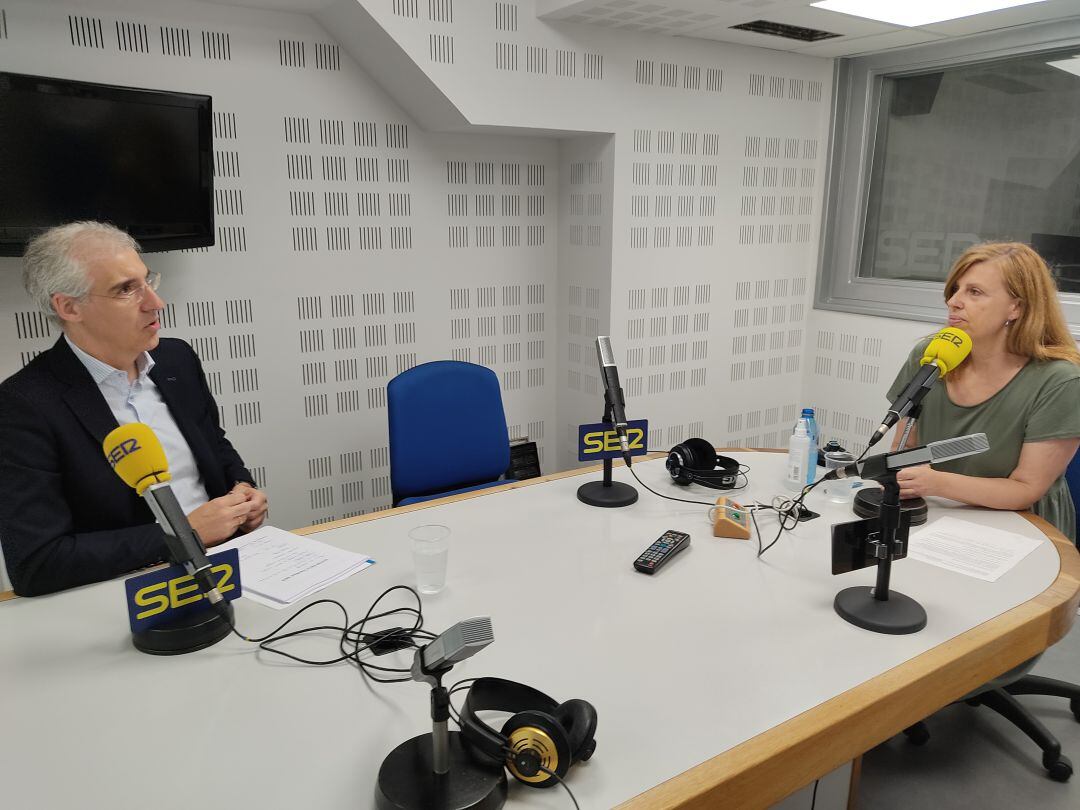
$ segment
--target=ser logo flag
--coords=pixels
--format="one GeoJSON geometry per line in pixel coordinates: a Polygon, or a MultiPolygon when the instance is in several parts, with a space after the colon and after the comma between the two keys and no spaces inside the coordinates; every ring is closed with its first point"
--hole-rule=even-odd
{"type": "MultiPolygon", "coordinates": [[[[179,565],[173,565],[130,578],[125,583],[130,626],[133,633],[138,633],[180,616],[209,608],[194,579],[179,565]]],[[[240,576],[239,555],[237,549],[230,549],[209,556],[213,578],[218,590],[226,601],[232,601],[242,595],[240,576]]]]}
{"type": "MultiPolygon", "coordinates": [[[[609,458],[622,457],[621,448],[617,434],[611,425],[603,422],[579,426],[578,445],[578,461],[597,461],[609,458]]],[[[627,432],[631,456],[647,455],[647,444],[648,424],[647,420],[635,420],[627,422],[627,432]]]]}

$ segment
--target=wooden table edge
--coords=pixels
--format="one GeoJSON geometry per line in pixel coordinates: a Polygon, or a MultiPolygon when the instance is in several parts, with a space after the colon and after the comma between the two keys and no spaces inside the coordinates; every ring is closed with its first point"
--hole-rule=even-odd
{"type": "Polygon", "coordinates": [[[1011,668],[1031,658],[1065,636],[1075,620],[1080,598],[1080,557],[1075,546],[1049,524],[1031,513],[1021,514],[1053,541],[1061,560],[1058,575],[1046,590],[1024,603],[697,766],[617,806],[626,810],[655,810],[659,808],[745,808],[768,807],[875,746],[1011,668]]]}
{"type": "MultiPolygon", "coordinates": [[[[1043,593],[985,623],[818,706],[619,805],[627,810],[653,810],[657,808],[740,808],[767,807],[840,766],[1000,674],[1045,650],[1068,632],[1075,619],[1080,596],[1080,558],[1074,545],[1043,519],[1029,513],[1021,514],[1053,541],[1061,561],[1058,576],[1043,593]],[[834,729],[838,718],[846,727],[839,735],[834,729]],[[942,679],[950,681],[948,689],[939,686],[942,679]]],[[[298,534],[307,534],[565,478],[599,472],[603,466],[598,464],[481,490],[296,530],[298,534]]],[[[726,447],[717,452],[787,452],[781,449],[726,447]]],[[[660,451],[641,458],[648,460],[666,456],[660,451]]]]}

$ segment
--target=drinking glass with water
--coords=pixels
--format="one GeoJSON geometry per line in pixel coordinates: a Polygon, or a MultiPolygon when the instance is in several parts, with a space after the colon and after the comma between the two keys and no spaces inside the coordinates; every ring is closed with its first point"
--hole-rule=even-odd
{"type": "Polygon", "coordinates": [[[444,525],[428,524],[413,528],[408,532],[412,542],[413,556],[418,589],[421,594],[436,594],[445,587],[450,529],[444,525]]]}
{"type": "MultiPolygon", "coordinates": [[[[829,500],[838,503],[851,502],[855,490],[862,487],[863,483],[859,478],[850,477],[830,481],[826,481],[824,489],[829,500]]],[[[830,471],[853,464],[856,460],[852,453],[840,449],[825,453],[826,470],[830,471]]]]}

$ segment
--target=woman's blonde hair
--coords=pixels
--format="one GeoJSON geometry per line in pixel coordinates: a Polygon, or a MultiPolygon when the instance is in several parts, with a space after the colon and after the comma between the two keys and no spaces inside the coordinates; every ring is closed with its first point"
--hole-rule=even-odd
{"type": "Polygon", "coordinates": [[[971,267],[979,263],[992,262],[1001,269],[1004,282],[1009,294],[1021,302],[1021,314],[1008,328],[1007,345],[1009,352],[1042,361],[1061,359],[1080,365],[1080,354],[1067,326],[1058,298],[1058,291],[1048,266],[1038,253],[1025,244],[1013,242],[988,242],[970,246],[955,262],[945,283],[944,293],[946,302],[956,293],[961,278],[971,267]]]}

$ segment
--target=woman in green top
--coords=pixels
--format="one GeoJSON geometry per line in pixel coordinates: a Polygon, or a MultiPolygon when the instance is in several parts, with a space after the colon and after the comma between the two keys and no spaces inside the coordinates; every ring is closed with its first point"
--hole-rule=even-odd
{"type": "MultiPolygon", "coordinates": [[[[1021,243],[986,243],[971,247],[957,259],[944,286],[950,325],[963,330],[973,339],[970,356],[927,394],[908,446],[985,431],[991,450],[978,455],[930,466],[908,468],[897,472],[902,497],[939,496],[982,507],[1013,510],[1030,509],[1076,541],[1076,513],[1062,474],[1080,445],[1080,353],[1066,326],[1050,271],[1036,251],[1021,243]]],[[[888,392],[892,401],[916,372],[928,339],[918,344],[888,392]]]]}

